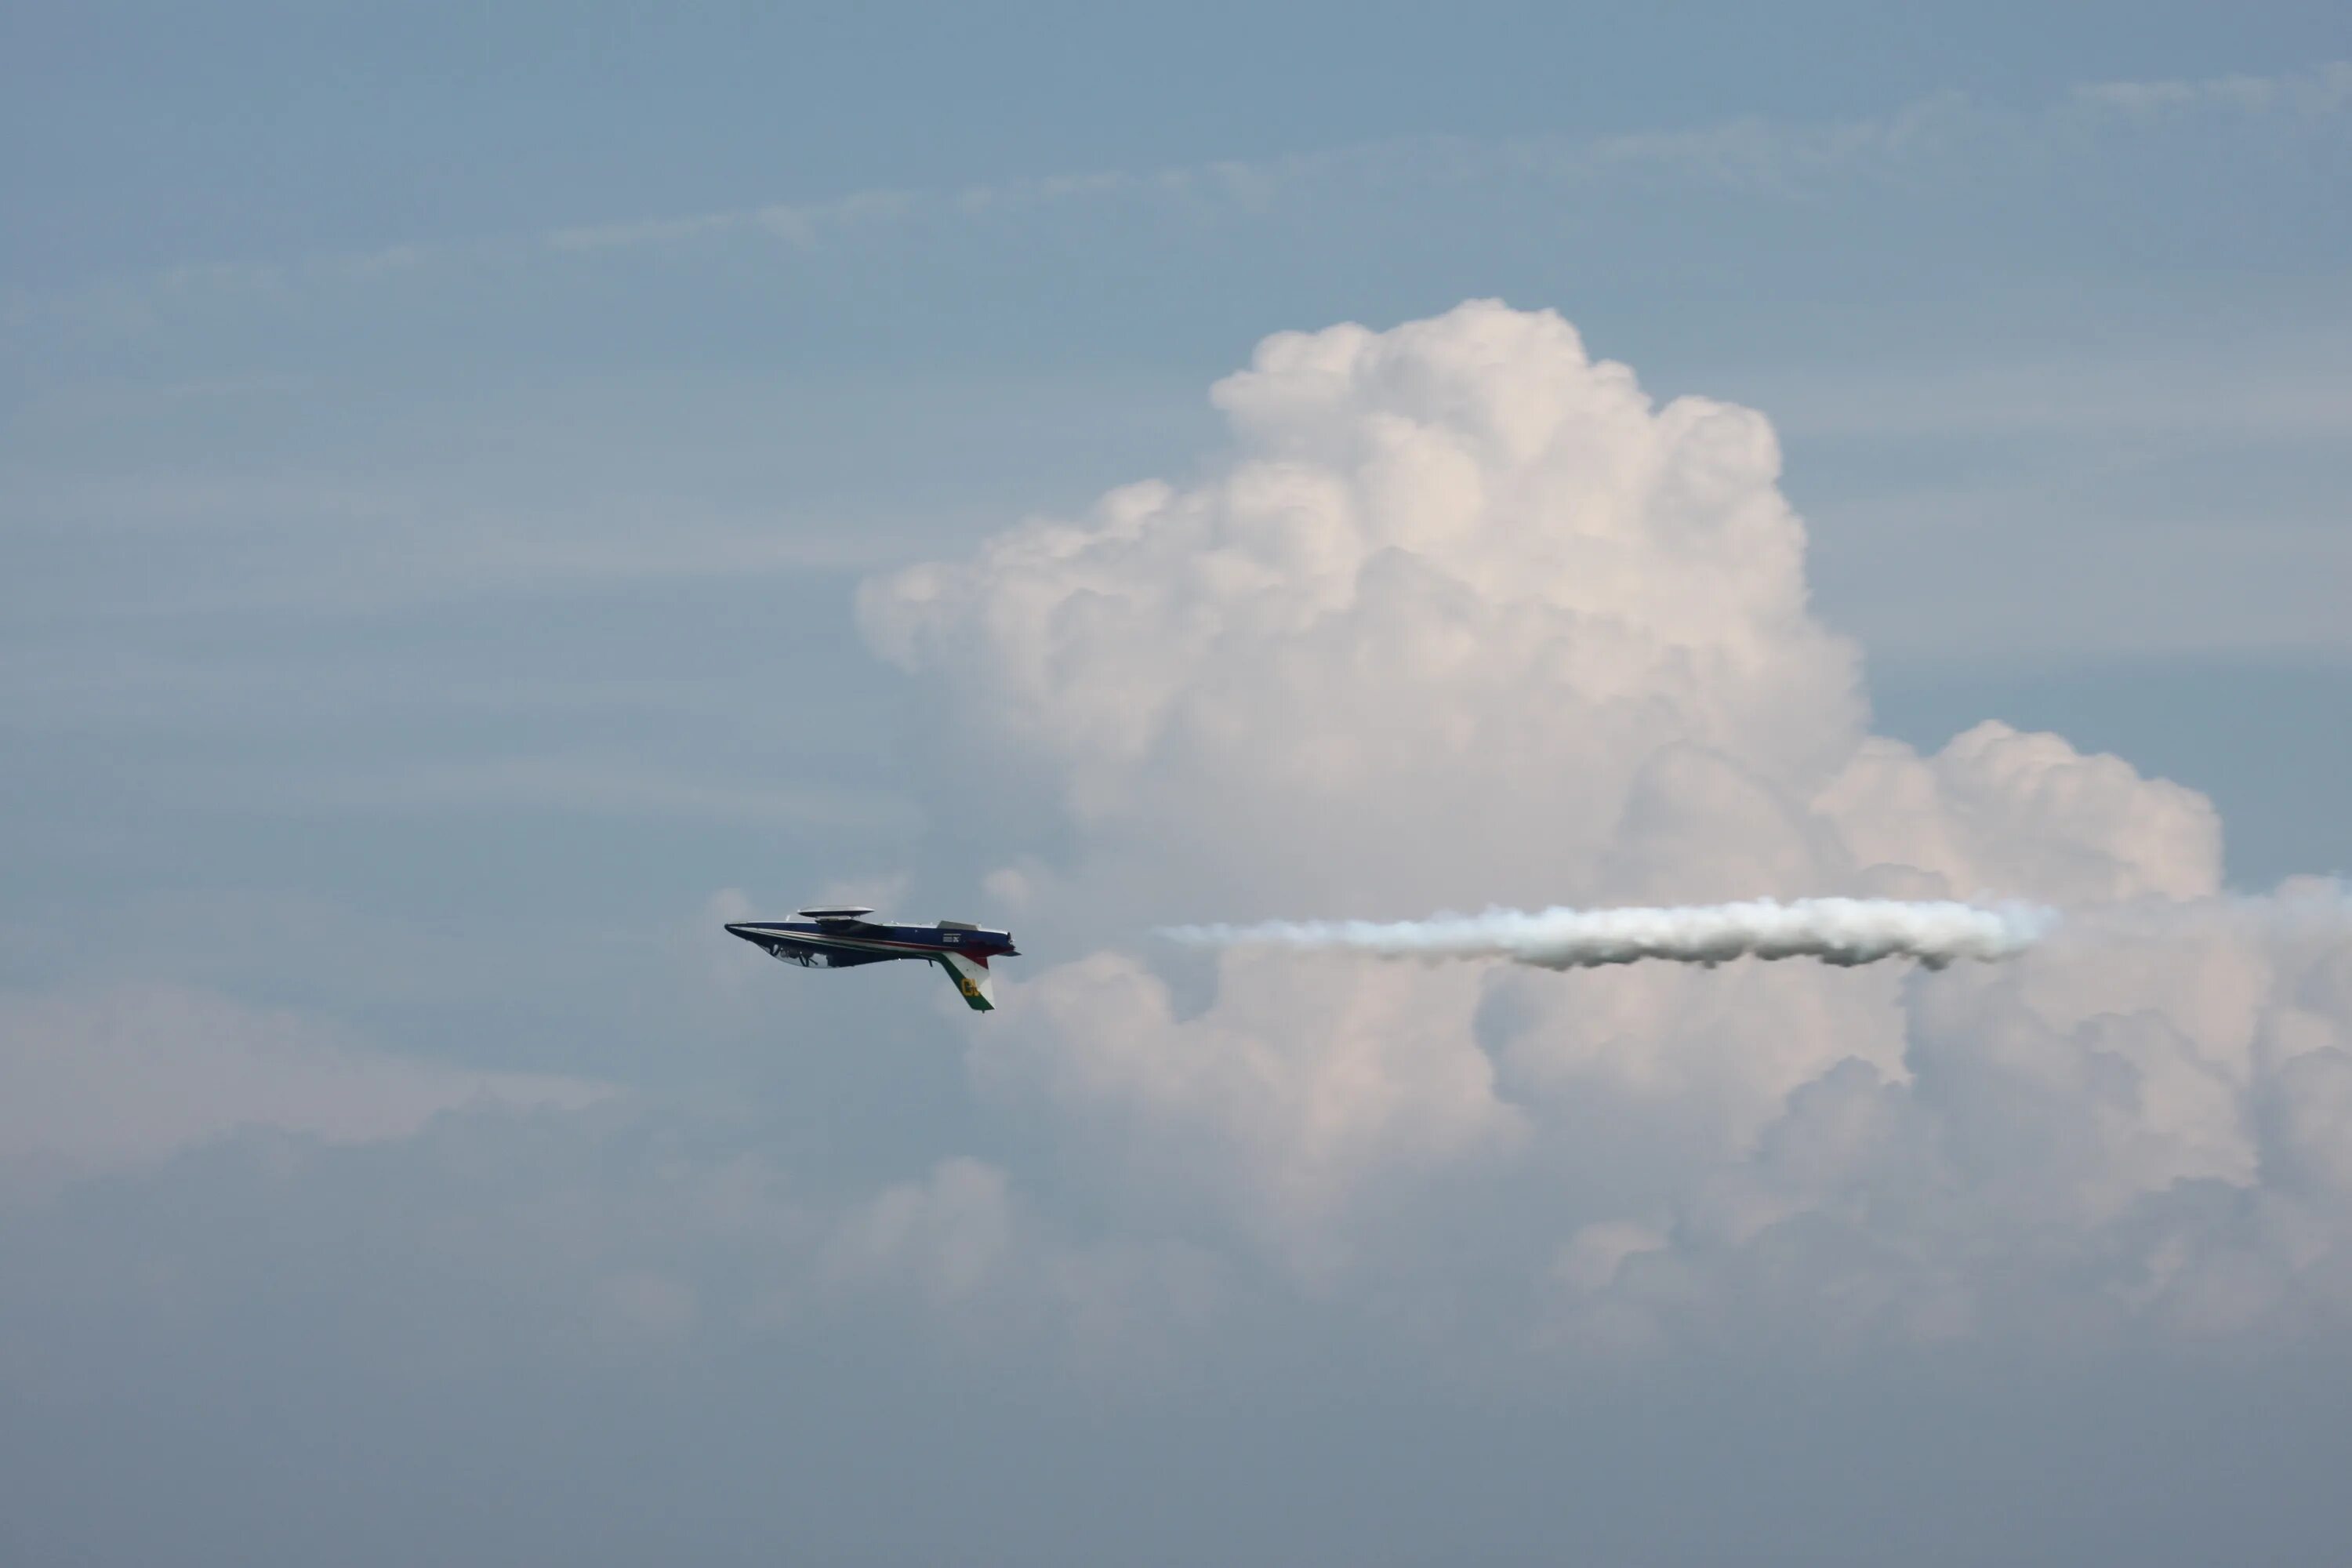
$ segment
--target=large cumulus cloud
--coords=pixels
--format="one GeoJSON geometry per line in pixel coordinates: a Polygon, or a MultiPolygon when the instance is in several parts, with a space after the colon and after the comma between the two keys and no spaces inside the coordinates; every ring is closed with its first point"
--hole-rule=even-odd
{"type": "Polygon", "coordinates": [[[870,640],[929,691],[962,826],[1001,834],[1006,853],[985,884],[1043,952],[1099,950],[1030,971],[974,1037],[973,1077],[998,1101],[1031,1109],[1139,1225],[1213,1226],[1313,1289],[1410,1273],[1474,1211],[1489,1266],[1527,1289],[1522,1349],[1832,1327],[1927,1339],[2127,1321],[2169,1333],[2341,1321],[2346,1311],[2352,948],[2325,921],[2291,939],[2221,900],[2220,822],[2202,796],[2047,736],[1987,721],[1928,757],[1871,733],[1856,650],[1809,613],[1802,526],[1779,489],[1778,444],[1761,415],[1696,396],[1658,405],[1556,315],[1480,302],[1381,333],[1354,326],[1276,336],[1216,391],[1234,450],[1199,483],[1123,488],[1079,520],[1027,521],[959,560],[869,583],[859,605],[870,640]],[[1997,973],[1643,967],[1589,976],[1382,967],[1234,951],[1205,978],[1145,946],[1086,939],[1157,919],[1419,915],[1436,909],[1845,893],[1958,898],[1987,892],[2066,906],[2210,910],[2123,936],[2056,943],[1997,973]]]}
{"type": "MultiPolygon", "coordinates": [[[[1401,914],[1450,900],[1530,900],[1594,891],[1636,783],[1677,747],[1766,788],[1818,789],[1850,753],[1860,710],[1853,650],[1805,615],[1801,526],[1776,489],[1778,446],[1755,413],[1694,397],[1654,410],[1623,366],[1590,361],[1566,321],[1478,305],[1381,335],[1354,326],[1269,339],[1253,367],[1215,388],[1241,449],[1220,475],[1193,489],[1143,483],[1110,494],[1083,523],[1033,522],[987,542],[976,562],[922,566],[867,588],[860,608],[877,648],[946,688],[964,746],[1058,801],[1104,884],[1168,899],[1393,905],[1401,914]]],[[[1737,790],[1711,773],[1660,785],[1737,790]]]]}

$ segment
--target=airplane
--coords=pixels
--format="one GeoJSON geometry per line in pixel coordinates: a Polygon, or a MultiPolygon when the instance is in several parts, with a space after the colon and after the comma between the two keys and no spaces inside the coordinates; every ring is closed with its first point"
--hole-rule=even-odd
{"type": "Polygon", "coordinates": [[[843,968],[908,958],[935,963],[945,971],[972,1011],[994,1010],[989,959],[1020,955],[1007,931],[987,930],[969,923],[944,920],[930,927],[870,922],[863,919],[874,910],[860,906],[801,909],[793,921],[727,923],[725,931],[762,949],[779,960],[812,969],[843,968]]]}

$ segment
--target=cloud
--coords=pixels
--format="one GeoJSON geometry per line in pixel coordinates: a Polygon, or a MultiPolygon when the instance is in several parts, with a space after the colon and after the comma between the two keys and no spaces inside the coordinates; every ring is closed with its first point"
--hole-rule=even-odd
{"type": "Polygon", "coordinates": [[[1084,1164],[1125,1195],[1148,1224],[1171,1220],[1238,1236],[1254,1255],[1308,1278],[1330,1275],[1353,1245],[1339,1222],[1349,1209],[1466,1162],[1477,1163],[1513,1150],[1525,1135],[1524,1114],[1496,1096],[1493,1067],[1463,1033],[1477,995],[1475,976],[1383,969],[1369,974],[1309,970],[1260,954],[1229,954],[1221,964],[1219,995],[1207,1012],[1181,1016],[1166,983],[1130,955],[1105,952],[1055,967],[1023,990],[1007,1028],[975,1042],[969,1063],[981,1091],[1011,1106],[1043,1105],[1084,1164]]]}
{"type": "Polygon", "coordinates": [[[2117,900],[2151,893],[2192,899],[2218,889],[2222,863],[2221,824],[2205,797],[2168,781],[2142,779],[2119,757],[2080,755],[2058,735],[2023,733],[1990,720],[1959,735],[1930,759],[1895,742],[1866,738],[1819,799],[1853,858],[1928,871],[1948,888],[2036,889],[2053,902],[2117,900]]]}
{"type": "MultiPolygon", "coordinates": [[[[1482,303],[1381,335],[1354,327],[1268,339],[1253,367],[1215,388],[1244,456],[1211,484],[1183,493],[1152,483],[1114,491],[1085,523],[1034,522],[991,540],[976,563],[920,567],[867,585],[859,612],[877,649],[956,697],[945,720],[971,757],[1054,799],[1129,885],[1186,901],[1188,883],[1230,896],[1217,913],[1282,913],[1301,906],[1414,914],[1430,908],[1580,900],[1611,844],[1637,770],[1675,769],[1663,792],[1747,790],[1752,768],[1816,789],[1849,751],[1861,704],[1854,649],[1805,616],[1801,526],[1774,487],[1780,456],[1769,425],[1753,412],[1692,396],[1654,409],[1624,365],[1591,361],[1566,321],[1482,303]]],[[[1759,890],[1727,866],[1723,894],[1759,890]]]]}
{"type": "Polygon", "coordinates": [[[1611,1270],[1570,1271],[1577,1243],[1562,1251],[1561,1329],[1593,1344],[1804,1341],[1823,1351],[1843,1336],[2073,1343],[2339,1331],[2352,1308],[2351,1231],[2339,1158],[2352,1130],[2338,1088],[2348,1066],[2345,1014],[2321,1021],[2291,1000],[2346,966],[2343,936],[2298,952],[2259,940],[2174,939],[2122,958],[2110,949],[2038,951],[2010,972],[1958,985],[1922,985],[1906,1001],[1904,1071],[1896,1076],[1851,1058],[1794,1089],[1746,1152],[1730,1154],[1676,1194],[1656,1230],[1611,1270]]]}
{"type": "Polygon", "coordinates": [[[485,269],[751,243],[802,254],[829,246],[919,234],[928,225],[993,225],[1043,213],[1122,205],[1179,214],[1262,213],[1310,194],[1412,183],[1438,187],[1524,180],[1563,190],[1665,186],[1777,196],[1808,194],[1828,181],[1895,178],[1939,159],[1973,156],[2013,164],[2021,153],[2049,154],[2084,136],[2147,135],[2176,124],[2271,123],[2286,133],[2337,120],[2352,99],[2352,62],[2326,62],[2305,70],[2263,76],[2081,84],[2049,103],[2014,110],[1942,90],[1879,115],[1822,124],[1747,117],[1706,126],[1574,136],[1536,135],[1485,141],[1454,136],[1402,137],[1250,160],[1005,178],[944,189],[877,188],[815,201],[763,203],[691,213],[572,224],[534,234],[398,243],[374,251],[321,255],[288,261],[191,261],[146,278],[118,279],[57,294],[11,290],[0,318],[12,330],[58,318],[112,331],[137,328],[158,313],[215,296],[269,299],[320,286],[363,287],[434,269],[485,269]]]}
{"type": "Polygon", "coordinates": [[[2338,114],[2352,100],[2352,62],[2326,62],[2306,71],[2274,77],[2232,74],[2212,79],[2104,82],[2080,85],[2074,91],[2074,101],[2089,111],[2142,118],[2230,110],[2249,115],[2285,113],[2306,118],[2338,114]]]}
{"type": "Polygon", "coordinates": [[[331,1023],[294,1012],[256,1009],[208,992],[176,986],[128,985],[84,993],[0,994],[0,1179],[40,1192],[61,1181],[157,1163],[183,1151],[250,1129],[274,1129],[341,1144],[405,1139],[441,1113],[478,1105],[568,1110],[593,1104],[613,1093],[605,1085],[559,1077],[471,1070],[369,1049],[331,1023]]]}
{"type": "Polygon", "coordinates": [[[2352,1033],[2346,929],[2225,919],[2219,819],[2201,795],[2047,736],[1987,721],[1928,756],[1869,733],[1856,652],[1808,610],[1802,525],[1780,493],[1772,427],[1756,412],[1694,396],[1658,405],[1557,316],[1476,301],[1424,322],[1276,335],[1213,395],[1234,429],[1233,459],[1196,486],[1129,485],[1076,521],[1036,520],[989,540],[971,561],[919,566],[867,584],[859,608],[869,639],[929,691],[970,830],[1053,850],[1006,861],[988,885],[1021,890],[1055,941],[1082,950],[1089,928],[1312,910],[1391,916],[1494,903],[1605,905],[1764,897],[1997,898],[2159,914],[2142,936],[2038,947],[1998,970],[1917,975],[1747,965],[1590,974],[1320,965],[1242,950],[1158,974],[1151,953],[1101,951],[1014,978],[969,1060],[999,1103],[1036,1108],[1131,1224],[1212,1225],[1315,1292],[1407,1278],[1465,1227],[1486,1238],[1482,1269],[1557,1289],[1517,1343],[1576,1349],[1790,1334],[1818,1340],[2057,1333],[2122,1321],[2161,1335],[2345,1323],[2352,1214],[2335,1193],[2336,1063],[2352,1033]]]}
{"type": "Polygon", "coordinates": [[[894,1184],[861,1205],[839,1226],[828,1248],[824,1269],[834,1282],[842,1286],[876,1279],[906,1278],[932,1300],[950,1307],[973,1298],[1009,1260],[1013,1223],[1006,1173],[976,1159],[960,1158],[940,1162],[926,1182],[894,1184]]]}

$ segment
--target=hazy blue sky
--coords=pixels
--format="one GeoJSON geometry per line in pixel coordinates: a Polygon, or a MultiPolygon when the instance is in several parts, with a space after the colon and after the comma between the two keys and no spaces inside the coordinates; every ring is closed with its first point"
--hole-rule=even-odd
{"type": "MultiPolygon", "coordinates": [[[[1607,1219],[1605,1164],[1381,1166],[1345,1249],[1257,1242],[1212,1137],[1128,1169],[1075,1102],[971,1034],[931,976],[745,969],[717,920],[874,888],[908,917],[1014,921],[1032,966],[1132,952],[1197,1011],[1214,977],[1144,934],[1221,882],[1160,872],[1085,806],[1085,755],[1028,778],[942,714],[1004,733],[1055,709],[974,705],[952,667],[879,658],[858,587],[1143,479],[1209,484],[1249,446],[1209,396],[1268,333],[1432,318],[1474,298],[1558,312],[1652,392],[1748,405],[1779,432],[1782,489],[1809,529],[1810,613],[1858,647],[1872,731],[1931,752],[1983,719],[2051,731],[2210,796],[2234,889],[2352,868],[2352,17],[2340,5],[905,6],[6,5],[0,38],[0,1554],[29,1563],[846,1561],[2331,1562],[2352,1532],[2342,1495],[2349,1261],[2255,1338],[2103,1324],[2053,1283],[2019,1289],[2090,1339],[1975,1332],[1805,1361],[1761,1330],[1617,1372],[1487,1356],[1550,1265],[1521,1247],[1547,1196],[1607,1219]],[[1093,1330],[998,1300],[1007,1267],[1106,1336],[1075,1371],[1057,1352],[1093,1330]],[[1001,870],[1114,899],[1019,908],[1001,870]]],[[[2316,959],[2291,1008],[2351,1032],[2352,959],[2316,959]]],[[[2249,1086],[2247,1125],[2327,1129],[2249,1086]]],[[[1005,619],[973,613],[971,658],[1005,658],[1005,619]]],[[[2224,1161],[2161,1201],[2223,1204],[2224,1161]]],[[[1251,777],[1201,770],[1244,824],[1251,777]]],[[[1495,763],[1501,795],[1573,789],[1495,763]]],[[[1802,1318],[1805,1287],[1743,1280],[1802,1318]]]]}

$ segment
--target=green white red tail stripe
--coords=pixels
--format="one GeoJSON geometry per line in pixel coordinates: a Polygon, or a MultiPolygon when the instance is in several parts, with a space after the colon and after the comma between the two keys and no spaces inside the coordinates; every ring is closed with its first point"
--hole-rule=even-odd
{"type": "Polygon", "coordinates": [[[975,1011],[989,1011],[994,1008],[992,978],[984,958],[960,952],[940,953],[936,961],[947,971],[969,1006],[975,1011]]]}

